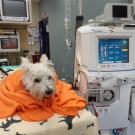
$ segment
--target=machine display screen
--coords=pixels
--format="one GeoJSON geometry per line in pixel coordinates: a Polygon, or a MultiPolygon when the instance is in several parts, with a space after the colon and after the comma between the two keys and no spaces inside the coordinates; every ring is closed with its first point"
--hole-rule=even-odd
{"type": "Polygon", "coordinates": [[[27,17],[26,6],[26,1],[24,0],[2,0],[3,14],[4,16],[19,17],[27,17]]]}
{"type": "Polygon", "coordinates": [[[4,49],[18,49],[18,42],[16,38],[1,38],[1,48],[4,49]]]}
{"type": "Polygon", "coordinates": [[[112,15],[115,19],[115,17],[118,18],[127,18],[127,6],[118,5],[114,5],[113,8],[113,13],[112,11],[113,15],[112,15]]]}
{"type": "Polygon", "coordinates": [[[98,41],[98,54],[99,62],[100,64],[105,63],[128,63],[129,61],[129,39],[127,38],[100,38],[98,41]]]}

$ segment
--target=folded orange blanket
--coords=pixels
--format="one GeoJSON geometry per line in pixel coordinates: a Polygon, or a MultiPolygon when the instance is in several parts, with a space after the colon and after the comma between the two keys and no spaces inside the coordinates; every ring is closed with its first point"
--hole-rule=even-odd
{"type": "Polygon", "coordinates": [[[45,120],[49,118],[55,113],[61,114],[62,115],[66,115],[73,116],[77,115],[79,110],[83,109],[86,105],[86,103],[84,99],[76,94],[76,92],[72,89],[71,85],[66,83],[59,80],[57,80],[56,91],[54,95],[48,98],[44,98],[43,101],[36,100],[36,99],[31,96],[28,92],[23,89],[25,89],[22,83],[21,78],[23,74],[23,70],[22,69],[18,69],[3,79],[0,83],[0,118],[4,118],[12,115],[17,114],[23,119],[29,121],[36,121],[45,120]]]}

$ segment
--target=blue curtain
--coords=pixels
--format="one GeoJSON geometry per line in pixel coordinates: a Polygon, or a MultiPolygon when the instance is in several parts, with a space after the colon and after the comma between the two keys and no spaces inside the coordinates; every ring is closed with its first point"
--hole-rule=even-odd
{"type": "Polygon", "coordinates": [[[47,27],[46,27],[48,24],[48,18],[44,18],[46,19],[42,19],[39,23],[39,33],[40,47],[40,54],[46,54],[49,59],[50,57],[50,52],[49,37],[49,32],[47,31],[47,27]]]}

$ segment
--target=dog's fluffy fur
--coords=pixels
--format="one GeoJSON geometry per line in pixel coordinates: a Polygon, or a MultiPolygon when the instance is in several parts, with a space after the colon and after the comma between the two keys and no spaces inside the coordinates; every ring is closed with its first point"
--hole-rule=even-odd
{"type": "Polygon", "coordinates": [[[56,73],[53,67],[53,63],[45,56],[47,55],[42,55],[40,59],[40,62],[34,64],[29,61],[29,59],[22,57],[21,69],[22,67],[24,70],[24,74],[22,78],[22,81],[27,91],[29,91],[32,96],[40,100],[41,100],[45,97],[48,97],[52,95],[55,91],[56,82],[57,78],[56,73]]]}

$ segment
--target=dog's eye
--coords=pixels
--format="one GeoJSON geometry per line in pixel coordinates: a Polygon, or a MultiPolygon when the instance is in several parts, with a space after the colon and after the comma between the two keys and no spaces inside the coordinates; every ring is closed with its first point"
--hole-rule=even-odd
{"type": "Polygon", "coordinates": [[[50,76],[48,76],[48,80],[51,80],[53,78],[50,76]]]}
{"type": "Polygon", "coordinates": [[[34,82],[38,83],[42,80],[40,78],[36,78],[35,77],[34,82]]]}

